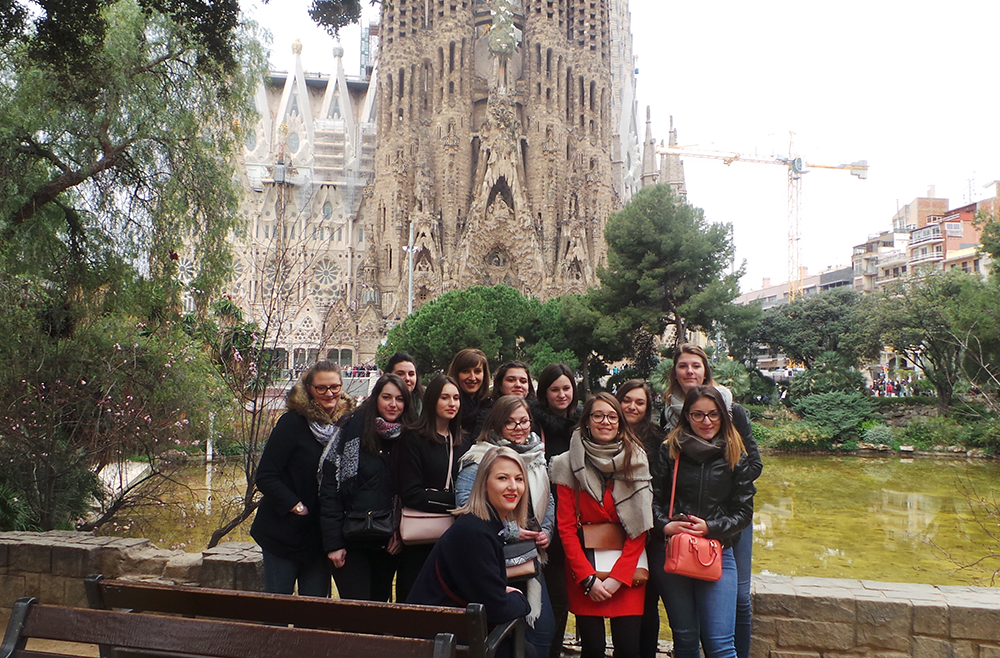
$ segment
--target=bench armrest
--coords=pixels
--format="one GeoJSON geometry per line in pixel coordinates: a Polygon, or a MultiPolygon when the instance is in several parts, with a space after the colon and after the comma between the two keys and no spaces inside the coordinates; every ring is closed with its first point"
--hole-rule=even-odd
{"type": "Polygon", "coordinates": [[[525,633],[526,623],[523,618],[519,618],[496,626],[486,639],[486,654],[487,658],[493,658],[496,654],[497,650],[502,642],[509,637],[513,637],[513,658],[524,658],[525,644],[525,633]]]}

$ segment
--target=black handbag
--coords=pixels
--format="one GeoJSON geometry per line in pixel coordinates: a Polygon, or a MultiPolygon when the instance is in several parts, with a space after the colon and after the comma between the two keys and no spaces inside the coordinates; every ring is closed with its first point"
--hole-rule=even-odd
{"type": "Polygon", "coordinates": [[[363,510],[346,512],[343,525],[343,535],[346,540],[360,542],[388,541],[394,532],[393,515],[391,510],[363,510]]]}
{"type": "Polygon", "coordinates": [[[531,540],[525,540],[504,545],[504,556],[506,565],[508,582],[531,579],[538,576],[540,572],[539,555],[535,542],[531,540]]]}

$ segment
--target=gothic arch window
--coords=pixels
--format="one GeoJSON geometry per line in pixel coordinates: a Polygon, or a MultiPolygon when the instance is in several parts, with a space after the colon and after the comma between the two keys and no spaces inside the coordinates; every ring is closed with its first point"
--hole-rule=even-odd
{"type": "Polygon", "coordinates": [[[498,246],[491,250],[487,255],[485,259],[487,265],[493,269],[506,269],[510,261],[507,251],[502,247],[498,246]]]}

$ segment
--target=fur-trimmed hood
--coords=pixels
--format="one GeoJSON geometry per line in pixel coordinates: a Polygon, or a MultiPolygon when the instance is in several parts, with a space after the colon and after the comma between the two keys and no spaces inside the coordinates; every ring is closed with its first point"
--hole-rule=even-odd
{"type": "Polygon", "coordinates": [[[314,421],[321,424],[331,424],[336,422],[354,409],[355,403],[353,399],[342,394],[335,412],[332,417],[316,403],[312,399],[302,382],[296,383],[286,396],[286,409],[298,413],[310,421],[314,421]]]}

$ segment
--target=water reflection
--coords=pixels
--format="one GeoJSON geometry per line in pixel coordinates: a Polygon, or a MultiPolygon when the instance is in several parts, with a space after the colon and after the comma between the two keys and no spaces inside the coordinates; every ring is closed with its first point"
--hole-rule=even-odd
{"type": "MultiPolygon", "coordinates": [[[[995,461],[765,455],[765,470],[758,484],[754,525],[754,571],[788,575],[941,584],[970,584],[983,574],[957,571],[946,554],[968,563],[987,554],[994,543],[973,520],[973,511],[961,490],[970,488],[983,494],[998,490],[1000,467],[995,461]]],[[[241,501],[244,476],[240,462],[218,462],[189,466],[182,472],[167,504],[146,508],[121,524],[129,529],[115,533],[152,539],[162,546],[202,551],[212,533],[241,501]]],[[[249,521],[226,539],[249,542],[249,521]]]]}

